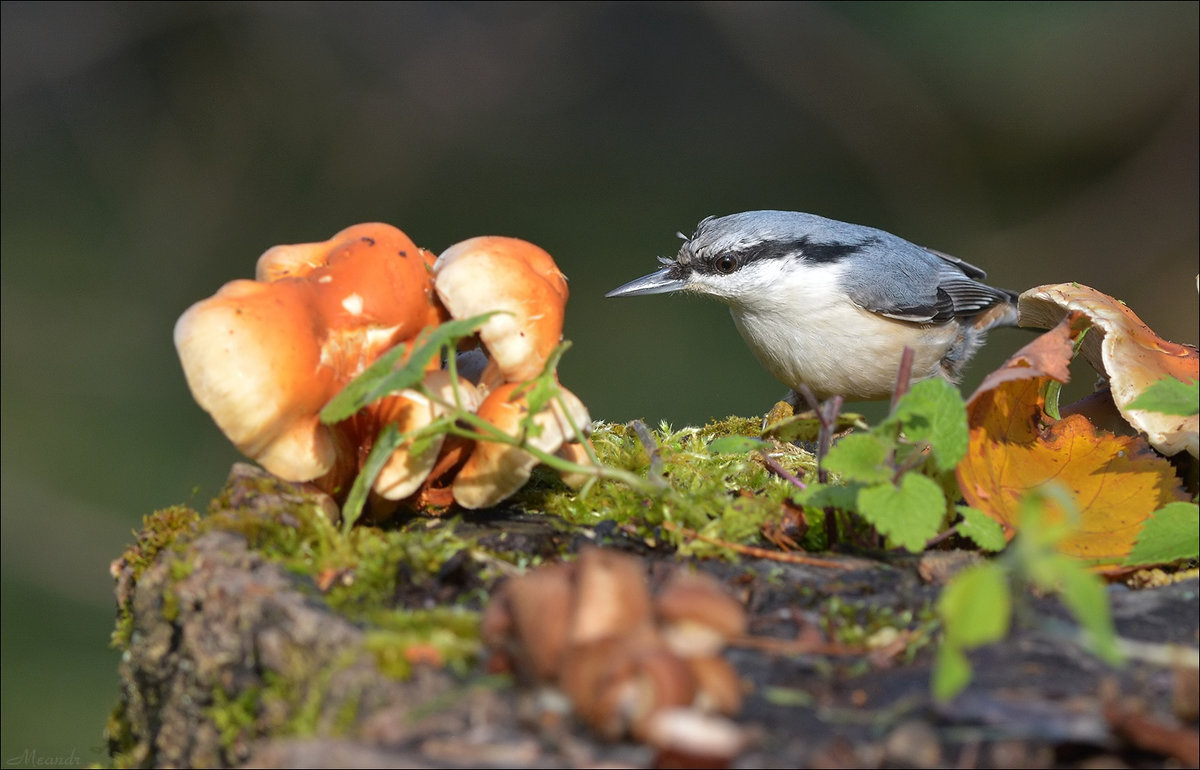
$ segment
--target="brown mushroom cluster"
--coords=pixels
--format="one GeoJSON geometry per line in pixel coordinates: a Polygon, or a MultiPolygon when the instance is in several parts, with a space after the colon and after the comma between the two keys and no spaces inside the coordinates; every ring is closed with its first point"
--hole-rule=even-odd
{"type": "MultiPolygon", "coordinates": [[[[335,496],[345,495],[384,425],[394,424],[402,435],[427,425],[446,413],[448,404],[459,404],[515,438],[528,411],[520,385],[539,374],[561,339],[568,285],[549,254],[531,243],[508,237],[478,237],[456,244],[437,258],[390,224],[370,223],[349,227],[325,242],[276,246],[259,257],[255,280],[234,280],[187,310],[175,325],[174,340],[191,393],[238,449],[284,480],[311,483],[335,496]],[[449,319],[462,319],[498,310],[477,333],[483,349],[473,354],[477,365],[464,364],[456,380],[435,360],[429,364],[423,383],[426,394],[411,389],[390,394],[334,425],[322,424],[318,414],[329,401],[384,352],[449,319]]],[[[372,487],[372,502],[383,511],[408,498],[444,506],[452,499],[467,509],[494,505],[521,487],[538,461],[529,453],[506,444],[438,439],[414,453],[411,439],[394,450],[372,487]]],[[[542,431],[529,442],[538,449],[585,463],[587,455],[578,440],[591,428],[586,406],[563,388],[561,398],[532,418],[542,431]]]]}
{"type": "Polygon", "coordinates": [[[724,765],[743,749],[744,733],[728,718],[740,711],[742,690],[737,673],[719,654],[728,642],[747,633],[745,608],[708,575],[677,569],[652,598],[641,561],[613,550],[585,548],[576,562],[547,565],[501,585],[481,621],[484,640],[494,652],[493,668],[512,671],[524,684],[561,690],[583,722],[609,740],[631,736],[688,765],[724,765]]]}

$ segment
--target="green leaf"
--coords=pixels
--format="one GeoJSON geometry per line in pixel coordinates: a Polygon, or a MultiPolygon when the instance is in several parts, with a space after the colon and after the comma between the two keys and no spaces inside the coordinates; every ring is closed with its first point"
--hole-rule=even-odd
{"type": "Polygon", "coordinates": [[[857,503],[859,492],[863,489],[863,485],[855,482],[844,486],[828,484],[812,484],[805,489],[797,492],[793,499],[799,504],[819,509],[830,508],[846,511],[853,511],[857,509],[857,503]]]}
{"type": "Polygon", "coordinates": [[[1007,542],[1003,527],[1000,523],[978,510],[969,506],[959,505],[957,509],[964,519],[956,526],[959,534],[970,539],[983,550],[994,552],[1002,551],[1006,546],[1007,542]]]}
{"type": "Polygon", "coordinates": [[[707,445],[711,454],[743,454],[770,447],[770,443],[760,439],[736,435],[726,435],[713,440],[707,445]]]}
{"type": "Polygon", "coordinates": [[[562,356],[571,345],[570,341],[563,341],[551,352],[541,372],[531,382],[524,394],[530,417],[543,411],[546,406],[559,392],[561,388],[555,374],[557,365],[562,356]]]}
{"type": "Polygon", "coordinates": [[[1129,404],[1127,408],[1156,412],[1169,415],[1186,416],[1194,415],[1200,412],[1200,382],[1196,381],[1186,383],[1174,377],[1167,377],[1150,385],[1136,398],[1129,404]]]}
{"type": "Polygon", "coordinates": [[[946,512],[946,501],[938,484],[927,477],[910,472],[903,477],[898,487],[889,483],[879,484],[863,488],[858,495],[858,511],[879,531],[896,544],[916,553],[924,550],[925,543],[937,533],[946,512]]]}
{"type": "Polygon", "coordinates": [[[403,437],[394,423],[389,423],[381,431],[352,487],[342,511],[342,525],[344,533],[348,533],[361,515],[369,493],[376,479],[392,453],[403,442],[403,437]]]}
{"type": "Polygon", "coordinates": [[[854,434],[842,438],[831,448],[823,462],[824,469],[841,475],[844,479],[873,483],[890,481],[895,473],[887,461],[891,447],[872,434],[854,434]]]}
{"type": "Polygon", "coordinates": [[[1174,502],[1153,513],[1144,523],[1134,547],[1124,562],[1124,566],[1138,566],[1170,563],[1182,559],[1195,559],[1200,557],[1200,508],[1194,503],[1174,502]]]}
{"type": "MultiPolygon", "coordinates": [[[[809,412],[790,417],[773,424],[762,433],[763,437],[770,438],[787,443],[798,441],[811,442],[816,441],[820,434],[821,422],[809,412]]],[[[851,428],[866,430],[869,426],[861,414],[841,411],[837,416],[834,428],[834,433],[840,433],[851,428]]]]}
{"type": "Polygon", "coordinates": [[[1006,572],[999,564],[986,562],[963,569],[945,588],[937,603],[937,609],[944,622],[946,643],[954,647],[971,648],[1000,640],[1007,634],[1011,620],[1012,600],[1006,572]]]}
{"type": "Polygon", "coordinates": [[[429,424],[415,432],[411,432],[407,438],[410,442],[408,449],[410,456],[417,457],[429,450],[436,442],[445,437],[455,422],[454,415],[442,415],[429,424]]]}
{"type": "Polygon", "coordinates": [[[431,360],[445,348],[452,347],[457,340],[472,334],[499,310],[459,321],[448,321],[436,327],[427,327],[415,338],[410,346],[400,345],[384,354],[332,398],[320,412],[320,420],[326,424],[336,423],[351,416],[367,405],[393,392],[412,387],[423,380],[426,369],[431,360]],[[414,350],[399,371],[393,368],[409,347],[414,350]]]}
{"type": "Polygon", "coordinates": [[[962,398],[955,387],[939,377],[916,383],[900,400],[887,423],[899,422],[906,436],[913,441],[925,441],[931,446],[936,466],[941,472],[953,469],[966,454],[968,446],[968,433],[966,409],[962,398]]]}
{"type": "Polygon", "coordinates": [[[931,685],[934,697],[938,700],[944,702],[950,700],[964,689],[970,681],[972,669],[968,660],[962,650],[944,642],[939,648],[936,655],[933,669],[931,685]]]}

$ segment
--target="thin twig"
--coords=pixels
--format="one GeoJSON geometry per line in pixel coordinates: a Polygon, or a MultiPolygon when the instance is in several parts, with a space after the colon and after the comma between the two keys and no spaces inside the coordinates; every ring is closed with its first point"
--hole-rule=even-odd
{"type": "MultiPolygon", "coordinates": [[[[928,550],[950,538],[958,532],[957,525],[927,540],[923,550],[928,550]]],[[[900,551],[905,549],[896,549],[900,551]]]]}
{"type": "Polygon", "coordinates": [[[782,465],[772,458],[765,452],[761,452],[760,455],[764,464],[771,472],[784,479],[800,490],[804,490],[808,487],[798,476],[791,473],[785,469],[782,465]]]}
{"type": "Polygon", "coordinates": [[[897,375],[896,383],[891,400],[890,408],[893,412],[899,400],[907,393],[910,388],[914,355],[914,351],[910,346],[905,346],[903,350],[897,375]]]}
{"type": "Polygon", "coordinates": [[[663,463],[660,449],[651,432],[643,421],[636,419],[629,423],[645,449],[649,458],[650,467],[649,469],[652,476],[661,479],[662,475],[663,463]]]}
{"type": "Polygon", "coordinates": [[[797,554],[772,551],[763,548],[735,543],[709,536],[703,535],[689,528],[681,526],[665,520],[662,524],[664,529],[679,533],[685,537],[698,540],[730,549],[737,553],[748,556],[783,562],[835,569],[851,570],[856,569],[855,565],[811,557],[801,556],[797,554]]]}

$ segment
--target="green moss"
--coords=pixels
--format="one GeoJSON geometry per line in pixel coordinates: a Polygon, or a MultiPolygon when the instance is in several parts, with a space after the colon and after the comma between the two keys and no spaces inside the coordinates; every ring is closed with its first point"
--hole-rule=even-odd
{"type": "Polygon", "coordinates": [[[382,672],[397,679],[405,679],[411,674],[413,663],[423,661],[445,666],[464,674],[478,658],[482,651],[479,635],[479,613],[454,608],[437,608],[430,610],[417,610],[402,612],[378,613],[372,619],[378,629],[367,633],[365,642],[367,649],[373,653],[382,672]]]}
{"type": "Polygon", "coordinates": [[[132,609],[131,605],[133,588],[146,570],[164,549],[182,551],[186,544],[197,531],[201,516],[188,506],[176,505],[158,511],[143,518],[141,530],[134,533],[136,539],[113,564],[112,570],[118,581],[118,617],[110,642],[113,647],[124,648],[129,642],[133,627],[132,609]]]}
{"type": "Polygon", "coordinates": [[[136,767],[145,764],[141,756],[140,745],[134,735],[128,718],[125,701],[121,700],[112,710],[107,720],[104,731],[111,767],[119,768],[136,767]]]}
{"type": "Polygon", "coordinates": [[[261,690],[257,687],[248,687],[241,692],[230,695],[219,689],[214,692],[214,703],[209,712],[213,723],[219,731],[222,746],[228,750],[240,741],[253,737],[256,732],[261,690]]]}
{"type": "MultiPolygon", "coordinates": [[[[652,432],[662,479],[667,486],[661,494],[650,495],[614,481],[601,481],[577,494],[564,488],[528,488],[516,499],[526,507],[558,515],[572,525],[590,527],[608,519],[635,532],[653,545],[665,541],[687,556],[735,556],[732,550],[705,540],[765,544],[760,535],[763,528],[784,518],[784,504],[797,489],[769,471],[757,453],[719,454],[708,451],[713,439],[733,435],[758,437],[759,420],[731,417],[701,427],[676,430],[664,424],[652,432]]],[[[651,454],[632,428],[607,424],[599,426],[591,437],[599,462],[641,475],[652,474],[651,454]]],[[[791,444],[768,444],[770,457],[794,475],[815,474],[813,455],[791,444]]],[[[819,527],[809,527],[813,535],[801,545],[814,550],[819,527]]]]}
{"type": "Polygon", "coordinates": [[[873,648],[883,646],[896,637],[899,632],[909,632],[909,640],[904,649],[904,659],[910,662],[917,652],[932,641],[940,624],[931,602],[926,602],[916,611],[907,608],[899,610],[869,602],[854,602],[835,596],[822,604],[821,629],[834,641],[847,646],[873,648]]]}

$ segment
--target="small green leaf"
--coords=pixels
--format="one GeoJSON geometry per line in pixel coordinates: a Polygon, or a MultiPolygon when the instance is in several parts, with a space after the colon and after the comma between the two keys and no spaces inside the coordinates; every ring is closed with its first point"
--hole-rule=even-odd
{"type": "Polygon", "coordinates": [[[966,454],[969,437],[965,405],[961,396],[955,387],[938,377],[916,383],[901,399],[887,422],[894,424],[898,421],[909,440],[924,441],[931,446],[938,470],[945,471],[953,469],[966,454]]]}
{"type": "Polygon", "coordinates": [[[1167,377],[1150,385],[1136,398],[1129,404],[1127,408],[1156,412],[1169,415],[1186,416],[1194,415],[1200,412],[1200,381],[1185,382],[1173,377],[1167,377]]]}
{"type": "Polygon", "coordinates": [[[944,702],[950,700],[963,690],[970,681],[972,669],[968,660],[962,650],[947,643],[943,643],[938,649],[933,668],[931,685],[934,697],[938,700],[944,702]]]}
{"type": "Polygon", "coordinates": [[[344,533],[348,533],[361,515],[369,493],[376,479],[393,452],[403,442],[403,437],[394,423],[389,423],[381,431],[352,487],[342,511],[342,524],[344,533]]]}
{"type": "Polygon", "coordinates": [[[1006,573],[1001,566],[993,562],[986,562],[963,569],[946,587],[937,601],[937,609],[944,622],[946,643],[951,646],[967,649],[1000,640],[1007,634],[1011,620],[1012,600],[1006,573]]]}
{"type": "Polygon", "coordinates": [[[921,552],[929,539],[936,535],[946,512],[946,501],[938,484],[930,478],[910,472],[903,477],[898,487],[890,483],[879,484],[863,488],[858,496],[858,512],[880,532],[896,544],[914,553],[921,552]]]}
{"type": "Polygon", "coordinates": [[[1153,513],[1144,523],[1132,551],[1124,562],[1124,566],[1138,566],[1170,563],[1182,559],[1195,559],[1200,557],[1200,508],[1194,503],[1174,502],[1153,513]]]}
{"type": "Polygon", "coordinates": [[[998,522],[977,509],[960,504],[957,508],[963,519],[958,525],[957,529],[959,534],[970,539],[983,550],[994,552],[1002,551],[1008,545],[1003,526],[998,522]]]}
{"type": "Polygon", "coordinates": [[[400,345],[384,354],[332,398],[320,412],[320,420],[326,424],[336,423],[351,416],[367,405],[393,392],[413,387],[423,379],[428,364],[443,348],[452,347],[457,340],[471,335],[499,310],[459,321],[448,321],[436,327],[426,327],[411,343],[413,351],[399,371],[394,368],[409,346],[400,345]]]}
{"type": "Polygon", "coordinates": [[[890,447],[873,434],[852,434],[841,439],[831,448],[823,463],[825,469],[840,475],[845,479],[872,483],[890,481],[896,473],[887,462],[890,447]]]}
{"type": "Polygon", "coordinates": [[[548,403],[560,392],[561,388],[557,381],[556,372],[557,365],[562,356],[571,345],[570,341],[562,341],[550,354],[541,372],[531,382],[524,394],[530,415],[541,413],[548,403]]]}
{"type": "Polygon", "coordinates": [[[859,491],[863,490],[863,485],[855,482],[846,485],[814,484],[798,492],[793,499],[799,504],[819,509],[830,508],[846,511],[856,510],[859,491]]]}
{"type": "Polygon", "coordinates": [[[756,450],[768,448],[770,443],[759,439],[750,437],[734,435],[727,435],[713,440],[708,445],[709,451],[714,454],[745,454],[756,450]]]}
{"type": "MultiPolygon", "coordinates": [[[[817,418],[810,412],[790,417],[773,424],[763,432],[763,437],[770,438],[786,443],[798,441],[811,442],[816,441],[820,435],[821,425],[817,418]]],[[[869,426],[861,414],[846,412],[840,412],[837,417],[834,429],[834,433],[840,433],[851,428],[866,430],[869,426]]]]}

